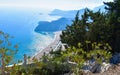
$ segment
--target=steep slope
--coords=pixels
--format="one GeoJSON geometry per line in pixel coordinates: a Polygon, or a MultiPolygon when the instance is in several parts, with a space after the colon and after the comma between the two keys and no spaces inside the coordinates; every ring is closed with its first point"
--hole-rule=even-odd
{"type": "Polygon", "coordinates": [[[38,25],[35,30],[37,32],[53,32],[57,31],[64,30],[67,24],[71,24],[71,20],[64,18],[60,18],[60,19],[50,22],[44,21],[40,21],[38,25]]]}

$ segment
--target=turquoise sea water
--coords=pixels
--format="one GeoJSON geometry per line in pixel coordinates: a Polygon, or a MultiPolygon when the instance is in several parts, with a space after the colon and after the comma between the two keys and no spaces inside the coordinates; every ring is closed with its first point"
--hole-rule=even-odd
{"type": "Polygon", "coordinates": [[[36,33],[34,30],[36,26],[37,26],[39,21],[50,21],[60,18],[57,16],[50,16],[48,15],[49,11],[44,10],[40,9],[31,9],[15,8],[0,8],[0,30],[4,31],[5,33],[9,33],[10,35],[15,37],[15,38],[11,40],[12,44],[17,44],[19,45],[19,49],[17,54],[15,55],[15,59],[14,59],[15,61],[20,60],[24,59],[23,58],[23,55],[26,54],[29,56],[30,56],[34,55],[37,51],[41,50],[51,43],[53,41],[54,37],[54,33],[50,32],[52,33],[45,32],[47,33],[36,33]]]}

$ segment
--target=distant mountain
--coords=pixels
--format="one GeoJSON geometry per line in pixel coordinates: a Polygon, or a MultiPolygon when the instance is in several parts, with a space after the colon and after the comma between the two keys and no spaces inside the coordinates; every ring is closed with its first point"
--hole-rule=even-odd
{"type": "Polygon", "coordinates": [[[96,7],[92,10],[95,12],[97,12],[99,9],[101,12],[105,12],[105,5],[101,5],[101,6],[96,7]]]}
{"type": "Polygon", "coordinates": [[[71,24],[72,23],[71,20],[65,18],[61,18],[59,19],[51,22],[45,21],[40,21],[38,25],[35,29],[36,32],[53,32],[63,30],[65,29],[67,24],[71,24]]]}
{"type": "MultiPolygon", "coordinates": [[[[57,9],[54,10],[48,15],[53,16],[59,16],[63,17],[59,19],[51,22],[44,21],[40,21],[38,25],[35,29],[36,32],[52,32],[56,31],[63,30],[65,29],[67,24],[71,24],[73,22],[70,20],[73,20],[77,12],[79,11],[79,15],[80,19],[82,14],[83,15],[85,7],[84,9],[77,10],[73,10],[65,11],[57,9]]],[[[105,11],[104,7],[105,9],[105,5],[100,5],[102,6],[96,7],[92,10],[95,12],[99,10],[99,8],[101,12],[104,12],[105,11]]]]}
{"type": "MultiPolygon", "coordinates": [[[[65,11],[57,9],[54,10],[48,15],[53,16],[59,16],[67,18],[72,19],[74,18],[78,10],[80,15],[79,17],[81,17],[81,16],[84,12],[85,8],[83,9],[77,10],[73,10],[65,11]]],[[[99,8],[101,12],[105,12],[105,8],[104,10],[105,6],[106,5],[103,5],[96,7],[92,10],[95,12],[99,10],[99,8]]],[[[88,9],[89,9],[89,8],[88,7],[88,9]]]]}
{"type": "Polygon", "coordinates": [[[53,16],[59,16],[71,19],[73,19],[78,11],[79,11],[80,14],[83,14],[84,13],[84,9],[76,10],[64,11],[62,10],[56,9],[54,10],[48,15],[53,16]]]}

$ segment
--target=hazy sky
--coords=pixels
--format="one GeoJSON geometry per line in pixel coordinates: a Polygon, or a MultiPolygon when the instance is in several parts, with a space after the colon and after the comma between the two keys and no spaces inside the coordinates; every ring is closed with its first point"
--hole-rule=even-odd
{"type": "Polygon", "coordinates": [[[103,4],[103,1],[107,2],[110,1],[114,1],[112,0],[0,0],[0,7],[14,7],[29,8],[38,8],[42,9],[40,8],[45,9],[59,9],[66,10],[75,9],[79,9],[87,7],[92,9],[97,6],[99,6],[103,4]]]}

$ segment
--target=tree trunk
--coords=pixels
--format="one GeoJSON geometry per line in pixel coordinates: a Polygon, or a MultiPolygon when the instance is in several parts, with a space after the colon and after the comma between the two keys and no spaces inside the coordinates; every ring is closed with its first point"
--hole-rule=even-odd
{"type": "Polygon", "coordinates": [[[4,52],[2,55],[2,75],[5,75],[5,68],[4,57],[4,52]]]}

